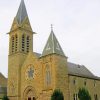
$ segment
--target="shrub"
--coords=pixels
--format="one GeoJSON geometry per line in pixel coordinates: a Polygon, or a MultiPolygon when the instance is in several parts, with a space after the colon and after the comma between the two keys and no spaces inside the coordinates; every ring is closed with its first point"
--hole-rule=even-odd
{"type": "Polygon", "coordinates": [[[1,100],[9,100],[9,99],[6,95],[2,97],[4,98],[1,100]]]}
{"type": "Polygon", "coordinates": [[[91,100],[91,97],[88,91],[89,90],[87,90],[84,88],[80,88],[78,94],[78,96],[79,100],[91,100]]]}
{"type": "Polygon", "coordinates": [[[54,90],[54,91],[51,97],[51,100],[64,100],[64,97],[62,92],[58,89],[54,90]]]}

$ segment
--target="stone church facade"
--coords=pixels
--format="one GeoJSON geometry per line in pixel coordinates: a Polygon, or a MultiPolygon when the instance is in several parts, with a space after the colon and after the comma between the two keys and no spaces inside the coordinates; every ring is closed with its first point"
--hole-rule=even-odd
{"type": "Polygon", "coordinates": [[[24,2],[24,0],[21,0],[21,1],[17,14],[14,19],[11,29],[9,33],[9,47],[8,66],[8,77],[7,94],[10,100],[50,100],[51,96],[51,95],[55,89],[59,89],[63,92],[64,98],[64,100],[78,100],[78,95],[77,95],[79,88],[84,87],[89,91],[91,96],[93,100],[99,100],[100,98],[100,78],[94,75],[84,66],[79,65],[68,62],[67,59],[54,33],[52,28],[51,27],[51,32],[42,54],[39,54],[33,51],[33,39],[35,32],[33,32],[28,16],[24,2]]]}

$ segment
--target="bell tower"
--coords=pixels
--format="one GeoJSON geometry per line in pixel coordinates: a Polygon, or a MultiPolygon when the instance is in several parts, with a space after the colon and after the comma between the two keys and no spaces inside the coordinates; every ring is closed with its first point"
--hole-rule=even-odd
{"type": "Polygon", "coordinates": [[[8,96],[10,100],[20,100],[20,95],[21,91],[20,87],[21,77],[21,67],[25,60],[25,59],[27,56],[29,52],[33,52],[33,36],[34,32],[32,30],[29,20],[27,12],[25,5],[24,0],[21,0],[21,2],[17,13],[14,19],[11,29],[9,33],[9,48],[8,65],[8,90],[7,88],[8,92],[8,96]]]}
{"type": "Polygon", "coordinates": [[[9,41],[10,39],[9,48],[9,55],[15,54],[18,53],[25,53],[25,54],[29,52],[29,51],[33,51],[33,35],[34,31],[33,33],[29,20],[25,5],[24,0],[21,0],[21,1],[16,17],[14,19],[11,29],[9,33],[9,41]]]}

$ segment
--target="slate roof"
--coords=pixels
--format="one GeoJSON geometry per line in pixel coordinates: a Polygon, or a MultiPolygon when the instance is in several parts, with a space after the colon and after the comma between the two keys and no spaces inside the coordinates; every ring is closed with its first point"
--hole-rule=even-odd
{"type": "Polygon", "coordinates": [[[21,2],[17,13],[16,18],[19,24],[21,24],[26,17],[28,17],[27,11],[25,5],[24,0],[21,0],[21,2]]]}
{"type": "Polygon", "coordinates": [[[43,51],[42,56],[45,56],[49,54],[55,54],[53,53],[60,55],[65,56],[65,55],[56,37],[52,29],[51,32],[47,42],[43,51]]]}
{"type": "Polygon", "coordinates": [[[82,77],[90,78],[95,79],[99,79],[100,81],[100,78],[96,76],[88,70],[85,66],[81,65],[75,64],[68,62],[68,74],[82,77]]]}

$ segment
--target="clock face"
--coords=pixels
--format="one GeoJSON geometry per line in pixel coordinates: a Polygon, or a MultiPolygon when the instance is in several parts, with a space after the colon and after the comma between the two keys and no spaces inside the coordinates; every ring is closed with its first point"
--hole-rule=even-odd
{"type": "Polygon", "coordinates": [[[34,69],[33,65],[28,65],[28,68],[26,70],[26,79],[30,80],[33,79],[34,79],[34,69]]]}

